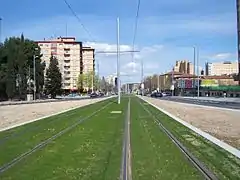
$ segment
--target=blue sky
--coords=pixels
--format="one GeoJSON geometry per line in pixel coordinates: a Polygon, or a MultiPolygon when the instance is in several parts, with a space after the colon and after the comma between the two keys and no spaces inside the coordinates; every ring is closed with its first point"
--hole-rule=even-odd
{"type": "MultiPolygon", "coordinates": [[[[165,72],[171,69],[176,60],[187,59],[192,61],[193,57],[193,45],[197,46],[199,50],[200,67],[207,61],[226,61],[224,60],[236,61],[236,36],[236,19],[235,0],[151,0],[141,0],[139,16],[139,24],[136,39],[136,47],[141,53],[136,53],[133,64],[130,54],[121,55],[121,70],[123,75],[128,74],[132,77],[123,76],[123,82],[129,82],[138,81],[140,78],[140,62],[143,61],[144,65],[144,74],[146,75],[165,72]]],[[[2,26],[2,38],[19,35],[23,32],[27,37],[36,40],[40,40],[54,36],[64,36],[66,33],[66,23],[68,28],[68,35],[77,37],[77,39],[95,47],[98,50],[114,50],[116,47],[116,17],[120,16],[121,36],[121,50],[131,50],[132,43],[133,39],[134,25],[137,6],[137,0],[89,0],[85,1],[75,0],[68,0],[69,3],[81,19],[82,22],[91,34],[92,38],[84,30],[80,24],[67,7],[63,0],[43,0],[39,1],[25,0],[19,1],[11,0],[1,2],[0,11],[0,15],[3,19],[2,26]]],[[[116,69],[116,55],[102,55],[98,54],[96,58],[100,65],[100,75],[107,75],[115,73],[116,69]]]]}

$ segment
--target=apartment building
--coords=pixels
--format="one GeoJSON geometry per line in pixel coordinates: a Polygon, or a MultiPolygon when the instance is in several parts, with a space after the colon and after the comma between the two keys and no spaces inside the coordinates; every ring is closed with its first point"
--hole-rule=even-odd
{"type": "Polygon", "coordinates": [[[91,72],[95,72],[95,49],[94,49],[90,47],[83,47],[82,50],[82,55],[83,67],[83,71],[84,75],[86,72],[86,74],[91,72]]]}
{"type": "Polygon", "coordinates": [[[206,63],[205,65],[205,69],[206,75],[213,76],[229,75],[238,73],[238,63],[236,62],[218,62],[214,63],[206,63]]]}
{"type": "Polygon", "coordinates": [[[176,63],[174,67],[174,71],[177,72],[187,74],[193,74],[194,72],[194,65],[190,62],[186,60],[181,60],[183,61],[176,61],[176,63]]]}
{"type": "Polygon", "coordinates": [[[57,39],[38,41],[36,41],[41,50],[42,55],[42,61],[45,61],[46,65],[46,67],[48,67],[50,63],[50,58],[51,56],[55,56],[58,60],[60,70],[62,74],[62,88],[66,91],[76,91],[77,89],[77,82],[79,74],[82,74],[90,71],[94,71],[94,49],[90,48],[84,48],[82,44],[83,43],[78,41],[73,37],[58,37],[57,39]]]}

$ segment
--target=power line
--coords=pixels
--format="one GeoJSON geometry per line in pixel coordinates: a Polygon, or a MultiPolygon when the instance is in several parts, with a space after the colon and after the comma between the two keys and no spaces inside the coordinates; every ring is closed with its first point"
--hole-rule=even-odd
{"type": "MultiPolygon", "coordinates": [[[[132,63],[134,60],[134,53],[135,45],[136,37],[138,26],[139,12],[140,8],[141,0],[138,0],[137,8],[135,20],[134,32],[133,36],[132,49],[133,53],[132,51],[132,63]]],[[[135,71],[135,67],[133,67],[133,71],[135,71]]]]}
{"type": "Polygon", "coordinates": [[[83,28],[87,33],[92,41],[95,42],[95,41],[90,32],[84,25],[82,22],[82,21],[76,13],[71,6],[67,1],[68,0],[63,0],[69,9],[76,18],[83,28]]]}
{"type": "Polygon", "coordinates": [[[133,48],[133,52],[135,48],[135,46],[136,37],[138,26],[139,12],[140,8],[141,0],[138,0],[137,10],[136,15],[135,22],[134,33],[132,46],[133,48]]]}

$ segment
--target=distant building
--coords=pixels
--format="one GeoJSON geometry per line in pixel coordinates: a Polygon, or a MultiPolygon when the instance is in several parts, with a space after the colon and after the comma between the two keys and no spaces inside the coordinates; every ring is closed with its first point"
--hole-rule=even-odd
{"type": "Polygon", "coordinates": [[[46,67],[48,67],[50,63],[50,56],[54,56],[58,59],[59,65],[60,70],[62,74],[62,88],[67,91],[72,91],[77,90],[77,82],[79,74],[83,74],[95,70],[94,49],[87,47],[83,47],[82,42],[78,41],[76,41],[75,37],[58,37],[57,39],[38,41],[36,41],[41,50],[41,54],[43,55],[41,59],[46,62],[46,67]]]}
{"type": "Polygon", "coordinates": [[[116,76],[114,75],[110,75],[105,78],[106,82],[110,84],[111,85],[115,86],[115,80],[116,76]]]}
{"type": "Polygon", "coordinates": [[[187,74],[193,74],[194,72],[194,65],[190,62],[186,60],[181,60],[183,61],[176,61],[176,63],[174,67],[174,71],[177,72],[187,74]]]}
{"type": "Polygon", "coordinates": [[[207,77],[208,75],[211,76],[217,76],[226,75],[230,75],[238,73],[238,63],[236,62],[217,62],[215,63],[206,63],[205,66],[205,70],[207,77]]]}
{"type": "Polygon", "coordinates": [[[91,72],[94,72],[95,70],[95,56],[94,58],[95,54],[94,56],[95,53],[95,49],[94,49],[90,47],[83,47],[82,50],[82,54],[83,70],[83,74],[91,72]]]}

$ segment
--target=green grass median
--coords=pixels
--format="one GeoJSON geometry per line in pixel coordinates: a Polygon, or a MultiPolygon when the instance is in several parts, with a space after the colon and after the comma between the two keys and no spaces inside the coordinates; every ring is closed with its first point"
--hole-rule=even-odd
{"type": "MultiPolygon", "coordinates": [[[[122,134],[124,123],[124,114],[126,103],[124,99],[120,106],[115,102],[98,113],[69,132],[56,139],[43,148],[33,153],[17,164],[0,175],[0,179],[14,179],[18,180],[35,179],[78,179],[85,180],[94,179],[98,180],[117,179],[120,174],[120,170],[122,146],[122,134]],[[110,114],[110,111],[119,110],[123,112],[120,114],[110,114]]],[[[71,122],[77,121],[79,118],[98,110],[111,100],[107,100],[106,102],[102,102],[86,107],[78,109],[68,113],[73,114],[69,116],[66,115],[67,113],[62,114],[64,120],[60,121],[57,123],[53,123],[53,127],[50,128],[49,125],[44,125],[51,119],[41,120],[43,129],[38,129],[38,133],[24,134],[19,140],[23,141],[16,146],[17,140],[9,141],[5,148],[10,148],[4,154],[0,153],[3,158],[8,154],[18,154],[18,152],[26,150],[32,146],[29,143],[33,145],[57,132],[47,133],[49,129],[61,130],[71,122]],[[21,150],[17,149],[20,145],[21,150]],[[22,143],[27,140],[29,142],[22,143]],[[16,148],[11,150],[11,147],[16,148]],[[36,140],[37,137],[41,137],[36,140]]],[[[8,155],[8,159],[5,157],[5,162],[13,156],[8,155]]],[[[37,122],[31,123],[33,126],[41,121],[37,122]]]]}
{"type": "Polygon", "coordinates": [[[0,132],[0,166],[8,162],[17,156],[29,150],[41,142],[47,139],[67,127],[85,117],[92,112],[100,108],[111,101],[107,100],[102,102],[101,102],[73,110],[54,116],[24,125],[6,131],[0,132]]]}
{"type": "Polygon", "coordinates": [[[236,179],[240,179],[240,159],[239,159],[206,139],[179,123],[149,104],[144,102],[143,100],[139,100],[150,112],[154,114],[157,119],[186,147],[190,150],[190,152],[207,166],[209,170],[215,173],[216,176],[220,179],[230,179],[228,180],[236,179]]]}
{"type": "Polygon", "coordinates": [[[175,145],[159,128],[154,122],[154,120],[144,109],[139,103],[138,99],[134,96],[131,101],[131,136],[132,158],[132,165],[133,179],[136,180],[165,179],[169,179],[173,180],[181,179],[188,180],[203,179],[202,175],[200,174],[184,156],[182,153],[175,145]]]}

